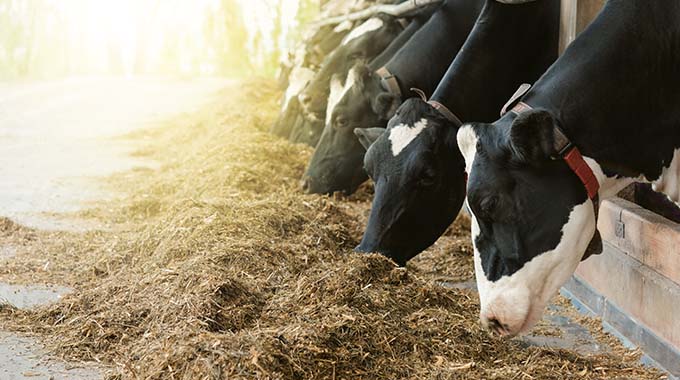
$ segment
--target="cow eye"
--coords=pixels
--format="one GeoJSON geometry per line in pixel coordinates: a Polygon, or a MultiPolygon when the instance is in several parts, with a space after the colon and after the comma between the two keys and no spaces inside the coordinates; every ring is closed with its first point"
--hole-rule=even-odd
{"type": "Polygon", "coordinates": [[[422,187],[429,187],[434,185],[436,181],[436,174],[433,170],[429,169],[427,169],[422,172],[419,179],[418,180],[418,185],[422,187]]]}
{"type": "Polygon", "coordinates": [[[486,217],[492,217],[494,214],[496,210],[498,202],[498,198],[494,196],[490,197],[488,197],[481,201],[480,207],[482,214],[486,217]]]}
{"type": "Polygon", "coordinates": [[[337,127],[335,128],[345,128],[348,124],[348,119],[345,117],[341,115],[338,115],[335,119],[335,123],[333,124],[337,127]]]}
{"type": "Polygon", "coordinates": [[[421,178],[418,183],[419,186],[424,187],[430,187],[434,185],[434,178],[421,178]]]}

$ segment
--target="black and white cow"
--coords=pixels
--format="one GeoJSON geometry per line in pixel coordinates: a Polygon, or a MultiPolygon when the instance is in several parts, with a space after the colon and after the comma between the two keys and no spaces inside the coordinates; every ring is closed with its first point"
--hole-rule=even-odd
{"type": "Polygon", "coordinates": [[[291,71],[296,67],[316,68],[322,61],[317,57],[324,57],[337,47],[346,34],[349,33],[349,28],[346,28],[347,25],[351,28],[352,22],[343,25],[346,29],[339,28],[339,26],[324,26],[306,33],[303,40],[297,44],[296,48],[292,50],[282,58],[280,64],[278,81],[282,91],[289,87],[291,71]],[[336,27],[340,30],[335,31],[336,27]]]}
{"type": "Polygon", "coordinates": [[[301,109],[297,97],[313,78],[319,60],[313,57],[324,56],[333,50],[352,29],[353,23],[348,21],[333,27],[326,26],[311,32],[289,57],[288,61],[282,63],[279,82],[285,89],[281,107],[281,112],[277,121],[271,126],[270,133],[286,138],[290,135],[292,127],[301,109]]]}
{"type": "Polygon", "coordinates": [[[305,66],[312,67],[320,67],[325,58],[335,50],[336,50],[346,36],[346,35],[350,33],[353,27],[353,22],[346,21],[337,25],[330,31],[317,41],[313,41],[307,45],[311,50],[307,55],[307,59],[304,63],[305,66]]]}
{"type": "Polygon", "coordinates": [[[377,56],[395,40],[405,29],[396,17],[381,14],[368,19],[350,32],[333,52],[325,58],[321,66],[309,83],[299,94],[299,100],[304,110],[309,114],[323,119],[325,112],[330,86],[331,77],[336,74],[346,75],[353,64],[360,60],[371,60],[377,56]]]}
{"type": "MultiPolygon", "coordinates": [[[[288,138],[291,142],[300,143],[316,146],[323,130],[330,89],[331,80],[344,84],[350,68],[358,61],[371,60],[378,61],[392,55],[403,46],[406,41],[422,26],[429,17],[429,14],[423,12],[411,22],[394,38],[393,33],[394,29],[385,24],[379,29],[368,31],[368,27],[363,29],[367,31],[339,48],[327,59],[322,67],[298,97],[304,112],[296,120],[288,138]],[[381,53],[380,50],[389,39],[393,40],[381,53]]],[[[370,19],[366,24],[375,26],[377,23],[370,24],[370,19]]],[[[380,16],[375,19],[387,18],[387,16],[380,16]]]]}
{"type": "Polygon", "coordinates": [[[476,120],[490,122],[496,119],[502,106],[521,83],[535,82],[558,57],[560,8],[560,0],[544,0],[514,5],[503,4],[493,0],[488,0],[472,32],[434,93],[430,102],[417,98],[410,99],[401,106],[388,124],[387,134],[384,129],[354,130],[362,144],[368,148],[364,161],[365,170],[375,183],[375,194],[368,224],[358,251],[383,253],[401,265],[434,243],[453,221],[458,213],[465,197],[465,170],[464,160],[457,146],[456,135],[462,121],[476,120]]]}
{"type": "Polygon", "coordinates": [[[539,320],[547,303],[572,274],[596,235],[597,201],[613,196],[625,186],[636,181],[650,183],[678,204],[680,197],[680,1],[609,0],[600,14],[510,112],[492,124],[472,124],[463,126],[458,132],[457,139],[469,173],[467,201],[472,214],[472,238],[474,243],[476,276],[480,296],[482,324],[500,335],[512,336],[526,332],[539,320]]]}
{"type": "MultiPolygon", "coordinates": [[[[372,58],[379,54],[395,37],[403,28],[400,22],[392,16],[380,15],[369,19],[355,27],[353,23],[349,21],[343,22],[327,33],[322,35],[316,43],[314,38],[296,52],[295,61],[289,75],[288,86],[284,94],[280,116],[269,132],[288,139],[294,142],[302,142],[293,136],[301,134],[299,130],[305,125],[306,121],[300,114],[304,109],[300,100],[307,96],[304,91],[311,87],[318,91],[322,91],[319,86],[323,87],[324,78],[330,75],[336,70],[342,70],[342,66],[348,66],[357,59],[364,56],[372,58]],[[343,36],[334,49],[323,56],[325,58],[317,72],[315,66],[308,62],[309,55],[318,54],[318,50],[328,49],[336,41],[338,36],[343,36]]],[[[316,121],[311,116],[310,124],[316,121]]]]}
{"type": "Polygon", "coordinates": [[[448,0],[408,42],[383,68],[360,64],[352,68],[344,85],[339,81],[333,81],[323,133],[303,179],[303,188],[310,193],[331,193],[337,191],[352,193],[368,178],[362,168],[364,149],[353,134],[355,128],[384,127],[397,108],[411,92],[410,88],[417,87],[427,92],[433,91],[453,59],[467,38],[484,4],[484,0],[448,0]]]}
{"type": "Polygon", "coordinates": [[[326,59],[321,67],[309,84],[299,95],[299,99],[306,113],[313,115],[320,119],[324,119],[329,95],[331,78],[335,75],[340,75],[342,83],[346,78],[347,74],[352,66],[359,61],[370,61],[379,57],[391,56],[404,45],[427,20],[430,15],[424,14],[413,19],[405,28],[401,28],[401,24],[394,23],[396,20],[388,16],[379,15],[369,20],[360,27],[353,31],[354,36],[347,36],[341,47],[337,49],[326,59]],[[398,35],[395,35],[394,31],[398,31],[398,35]]]}

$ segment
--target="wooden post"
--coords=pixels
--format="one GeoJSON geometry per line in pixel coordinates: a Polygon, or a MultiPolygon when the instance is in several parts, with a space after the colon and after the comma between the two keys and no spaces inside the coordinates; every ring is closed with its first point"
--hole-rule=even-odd
{"type": "Polygon", "coordinates": [[[606,0],[578,0],[578,6],[576,24],[576,29],[578,33],[579,33],[585,29],[599,13],[602,8],[606,2],[606,0]]]}
{"type": "Polygon", "coordinates": [[[576,33],[577,5],[579,0],[561,0],[561,11],[560,34],[560,52],[563,52],[570,43],[575,39],[576,33]]]}
{"type": "Polygon", "coordinates": [[[607,0],[562,0],[561,5],[560,41],[560,51],[563,52],[566,48],[576,37],[580,32],[584,30],[597,15],[607,0]]]}

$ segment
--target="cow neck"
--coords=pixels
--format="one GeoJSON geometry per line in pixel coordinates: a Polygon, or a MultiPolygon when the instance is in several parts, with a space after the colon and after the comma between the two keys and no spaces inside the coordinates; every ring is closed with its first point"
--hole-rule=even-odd
{"type": "Polygon", "coordinates": [[[450,63],[459,51],[467,38],[484,4],[484,0],[448,0],[407,42],[384,66],[388,71],[398,79],[401,92],[405,93],[412,87],[419,88],[431,95],[450,63]]]}
{"type": "MultiPolygon", "coordinates": [[[[557,58],[558,47],[560,4],[559,0],[547,0],[539,2],[509,7],[495,2],[489,2],[484,9],[464,46],[451,65],[432,96],[431,100],[440,112],[444,107],[459,120],[491,123],[497,119],[499,109],[522,81],[534,82],[557,58]],[[510,71],[514,75],[506,75],[510,71]]],[[[453,123],[458,128],[461,122],[453,123]]]]}
{"type": "Polygon", "coordinates": [[[381,67],[391,59],[423,25],[428,18],[422,17],[416,17],[388,46],[386,49],[370,62],[369,66],[371,70],[375,70],[381,67]]]}
{"type": "Polygon", "coordinates": [[[552,66],[522,100],[529,105],[547,110],[558,120],[564,133],[586,158],[599,175],[602,197],[613,196],[620,188],[635,180],[653,181],[659,178],[680,145],[680,107],[680,88],[676,87],[680,80],[680,55],[670,53],[680,51],[680,26],[675,18],[680,11],[680,3],[666,3],[662,6],[651,6],[643,0],[632,0],[623,2],[608,2],[598,17],[569,47],[558,61],[552,66]],[[658,27],[650,29],[639,20],[654,19],[658,27]]]}

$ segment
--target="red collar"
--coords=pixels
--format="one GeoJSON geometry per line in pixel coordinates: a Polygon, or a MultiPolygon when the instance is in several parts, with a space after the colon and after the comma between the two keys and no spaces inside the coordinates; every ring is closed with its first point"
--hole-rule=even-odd
{"type": "MultiPolygon", "coordinates": [[[[564,133],[559,127],[555,126],[554,129],[555,149],[558,155],[555,159],[563,159],[574,173],[576,174],[583,184],[587,192],[590,199],[597,200],[600,185],[592,170],[585,161],[578,148],[574,146],[564,133]]],[[[523,102],[518,102],[510,111],[518,115],[524,112],[531,110],[531,106],[523,102]]]]}

